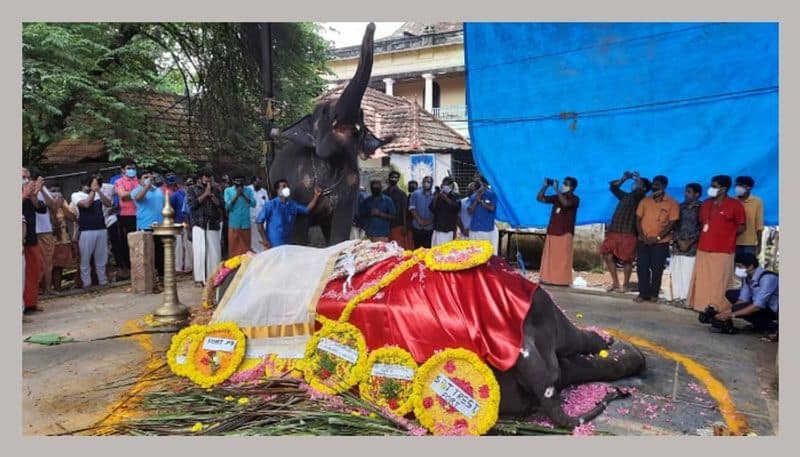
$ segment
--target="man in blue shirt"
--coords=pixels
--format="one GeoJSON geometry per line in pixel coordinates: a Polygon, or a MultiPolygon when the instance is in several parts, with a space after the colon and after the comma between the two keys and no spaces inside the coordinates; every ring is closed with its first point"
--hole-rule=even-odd
{"type": "Polygon", "coordinates": [[[409,210],[412,216],[412,231],[415,248],[431,248],[431,244],[434,226],[433,223],[434,218],[430,206],[434,198],[432,187],[433,179],[429,176],[425,176],[422,181],[422,188],[415,190],[411,195],[409,199],[409,210]]]}
{"type": "Polygon", "coordinates": [[[225,189],[224,194],[225,209],[228,215],[228,225],[227,229],[228,237],[228,251],[229,257],[233,257],[244,254],[249,251],[250,243],[250,232],[251,228],[250,215],[250,209],[256,206],[255,194],[251,188],[244,185],[244,176],[238,175],[233,177],[233,185],[225,189]]]}
{"type": "MultiPolygon", "coordinates": [[[[490,189],[485,179],[481,177],[474,183],[475,192],[469,197],[468,204],[468,211],[471,215],[469,230],[469,238],[473,240],[480,240],[493,241],[493,233],[495,229],[495,216],[497,200],[496,194],[490,189]]],[[[495,255],[497,255],[497,246],[494,245],[495,255]]]]}
{"type": "MultiPolygon", "coordinates": [[[[177,184],[177,176],[172,172],[168,172],[165,177],[165,188],[169,190],[170,203],[175,213],[174,218],[175,223],[185,223],[187,220],[187,215],[186,196],[185,189],[177,184]]],[[[193,256],[191,242],[188,238],[186,232],[189,230],[183,229],[176,237],[174,245],[175,247],[175,268],[176,272],[191,272],[193,264],[193,256]]]]}
{"type": "Polygon", "coordinates": [[[274,190],[277,196],[265,204],[257,218],[258,228],[264,248],[268,249],[290,243],[289,239],[298,213],[306,215],[315,207],[322,191],[319,187],[315,188],[314,197],[306,207],[290,199],[291,191],[287,180],[281,179],[274,184],[274,190]]]}
{"type": "Polygon", "coordinates": [[[365,232],[370,241],[381,241],[388,242],[389,238],[391,222],[395,215],[396,210],[391,198],[383,193],[381,180],[377,179],[370,180],[370,187],[371,195],[362,202],[359,212],[365,224],[365,232]]]}
{"type": "Polygon", "coordinates": [[[779,300],[779,276],[775,273],[767,271],[760,267],[757,257],[751,253],[745,253],[736,256],[736,274],[742,281],[742,286],[740,290],[728,290],[726,296],[732,304],[732,309],[728,311],[721,311],[715,316],[717,320],[727,321],[734,317],[741,318],[751,323],[755,332],[777,332],[777,327],[779,300]]]}
{"type": "MultiPolygon", "coordinates": [[[[131,196],[136,206],[136,223],[138,231],[153,231],[152,223],[161,223],[163,220],[162,212],[164,204],[164,195],[160,187],[160,176],[145,170],[139,185],[131,192],[131,196]]],[[[154,248],[155,266],[159,277],[163,277],[164,273],[163,250],[163,245],[160,237],[154,237],[154,248]]]]}

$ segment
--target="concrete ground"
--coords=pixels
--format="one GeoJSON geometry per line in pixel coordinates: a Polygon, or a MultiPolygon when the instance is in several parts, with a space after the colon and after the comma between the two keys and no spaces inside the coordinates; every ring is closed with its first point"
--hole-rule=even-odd
{"type": "MultiPolygon", "coordinates": [[[[706,327],[698,323],[694,312],[663,305],[632,302],[628,296],[589,293],[552,287],[551,292],[571,319],[580,325],[595,325],[642,338],[688,357],[707,368],[728,390],[738,411],[744,415],[751,428],[759,435],[775,435],[778,429],[775,363],[777,344],[764,342],[754,335],[723,335],[710,333],[706,327]]],[[[55,434],[90,426],[107,415],[111,406],[130,390],[130,386],[143,372],[151,354],[163,353],[169,345],[170,334],[154,334],[149,336],[47,346],[23,343],[23,430],[30,435],[55,434]],[[127,385],[108,389],[108,383],[127,380],[127,385]]],[[[604,414],[593,422],[598,429],[629,435],[665,434],[708,434],[713,423],[724,420],[702,383],[688,374],[682,365],[645,348],[648,366],[645,375],[619,383],[635,386],[637,390],[631,398],[613,402],[604,414]]],[[[82,341],[138,330],[129,324],[153,311],[161,303],[162,295],[134,295],[123,286],[96,293],[59,297],[41,303],[46,312],[23,317],[23,338],[38,333],[59,333],[82,341]]],[[[191,281],[184,280],[179,283],[179,297],[184,304],[199,304],[201,289],[192,286],[191,281]]]]}

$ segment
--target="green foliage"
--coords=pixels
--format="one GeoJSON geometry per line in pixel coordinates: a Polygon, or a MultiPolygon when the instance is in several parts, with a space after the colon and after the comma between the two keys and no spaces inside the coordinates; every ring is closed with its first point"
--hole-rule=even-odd
{"type": "MultiPolygon", "coordinates": [[[[259,159],[262,136],[261,119],[264,107],[260,71],[260,42],[256,25],[236,23],[25,23],[23,29],[23,162],[36,163],[47,146],[64,138],[86,138],[104,141],[112,161],[121,157],[134,157],[142,166],[170,168],[181,172],[190,171],[197,165],[188,158],[168,126],[143,109],[139,102],[147,91],[182,95],[193,120],[192,141],[209,146],[208,154],[213,163],[224,154],[241,163],[259,159]]],[[[273,67],[277,122],[284,124],[306,114],[323,88],[327,45],[316,33],[316,25],[304,23],[279,23],[272,26],[273,67]]]]}

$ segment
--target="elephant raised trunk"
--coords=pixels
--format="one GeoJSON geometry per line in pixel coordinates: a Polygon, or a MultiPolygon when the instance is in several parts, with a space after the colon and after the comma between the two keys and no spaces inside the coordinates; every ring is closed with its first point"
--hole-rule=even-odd
{"type": "Polygon", "coordinates": [[[373,61],[373,44],[375,28],[375,23],[370,23],[367,27],[362,43],[359,61],[357,69],[353,77],[341,95],[336,105],[335,114],[336,123],[340,125],[352,126],[360,121],[360,105],[370,79],[373,61]]]}

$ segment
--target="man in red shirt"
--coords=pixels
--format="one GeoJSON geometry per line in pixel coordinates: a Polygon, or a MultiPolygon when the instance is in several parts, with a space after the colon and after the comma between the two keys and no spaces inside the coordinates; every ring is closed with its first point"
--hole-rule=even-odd
{"type": "Polygon", "coordinates": [[[575,177],[566,177],[560,188],[557,180],[546,179],[537,196],[537,201],[552,205],[551,215],[541,261],[540,274],[540,283],[549,285],[568,286],[572,284],[573,255],[573,240],[577,210],[581,200],[573,193],[578,183],[575,177]],[[545,196],[545,191],[551,186],[556,191],[556,195],[545,196]]]}
{"type": "Polygon", "coordinates": [[[711,186],[708,190],[709,198],[700,206],[698,219],[701,227],[694,270],[687,300],[688,305],[697,311],[703,312],[708,305],[720,312],[730,311],[731,305],[725,294],[732,281],[737,236],[744,232],[746,220],[744,207],[738,199],[728,197],[727,193],[732,183],[731,176],[719,175],[712,178],[711,186]]]}
{"type": "Polygon", "coordinates": [[[137,170],[135,162],[131,159],[126,158],[120,162],[121,176],[114,184],[114,192],[119,198],[119,204],[120,210],[118,218],[118,222],[120,241],[120,251],[121,251],[119,268],[123,270],[123,273],[130,271],[130,254],[128,242],[128,233],[137,231],[137,223],[136,219],[137,209],[132,197],[131,192],[139,186],[139,181],[137,177],[137,170]]]}

